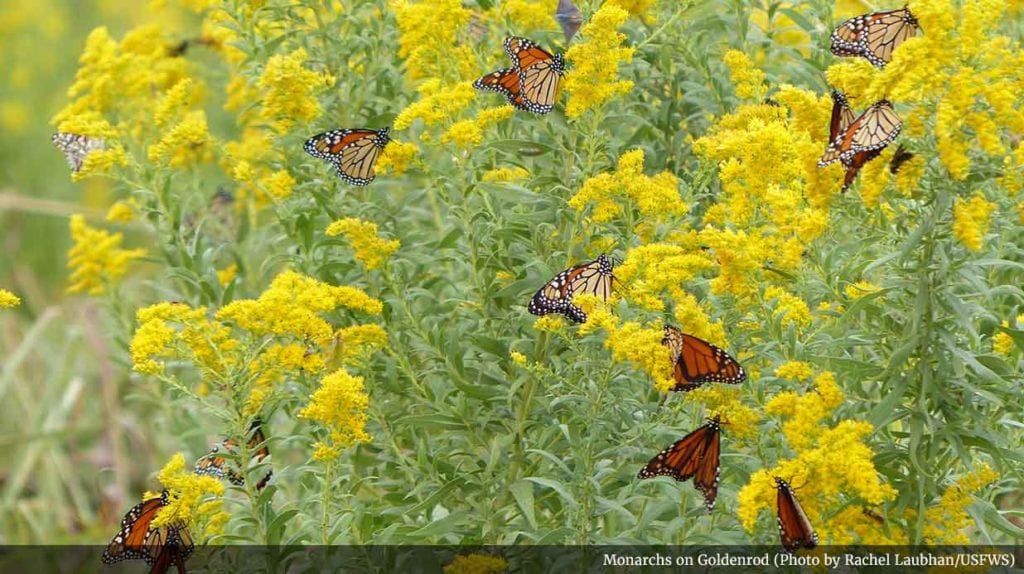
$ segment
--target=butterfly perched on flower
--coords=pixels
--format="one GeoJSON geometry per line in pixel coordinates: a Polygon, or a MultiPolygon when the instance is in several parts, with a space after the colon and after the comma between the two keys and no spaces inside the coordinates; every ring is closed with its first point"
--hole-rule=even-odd
{"type": "Polygon", "coordinates": [[[779,477],[774,477],[777,489],[777,513],[778,523],[782,545],[787,552],[793,552],[799,548],[814,548],[818,542],[818,537],[794,494],[793,490],[785,480],[779,477]]]}
{"type": "Polygon", "coordinates": [[[685,481],[693,478],[695,488],[704,495],[706,512],[712,512],[716,501],[720,471],[720,416],[709,418],[707,424],[688,434],[665,449],[649,461],[645,467],[638,472],[638,478],[645,479],[663,475],[669,476],[678,481],[685,481]]]}
{"type": "Polygon", "coordinates": [[[690,391],[698,388],[704,384],[713,382],[731,384],[739,384],[746,380],[746,373],[740,364],[721,348],[694,336],[686,334],[674,326],[665,325],[662,344],[669,349],[674,370],[673,374],[676,385],[670,390],[677,391],[690,391]]]}
{"type": "Polygon", "coordinates": [[[82,169],[85,159],[93,151],[102,150],[106,147],[103,139],[77,134],[59,132],[54,134],[51,139],[52,143],[64,154],[72,173],[77,173],[82,169]]]}
{"type": "Polygon", "coordinates": [[[528,309],[531,314],[541,316],[553,313],[561,313],[576,323],[584,323],[587,319],[586,313],[572,302],[572,298],[577,294],[590,294],[595,295],[606,301],[611,291],[612,282],[614,278],[612,261],[603,253],[596,260],[571,267],[559,273],[537,291],[528,305],[528,309]]]}
{"type": "Polygon", "coordinates": [[[390,127],[378,130],[368,129],[337,129],[318,134],[308,139],[304,145],[304,150],[312,156],[326,161],[335,166],[338,176],[347,183],[358,186],[365,186],[375,179],[374,165],[385,146],[391,141],[389,135],[390,127]]]}
{"type": "MultiPolygon", "coordinates": [[[[222,450],[236,455],[239,449],[237,442],[230,438],[225,440],[219,445],[215,445],[211,451],[196,462],[194,470],[196,474],[213,476],[222,480],[226,478],[233,484],[237,486],[244,486],[244,479],[241,473],[232,468],[228,460],[222,455],[222,450]]],[[[263,428],[262,421],[257,417],[249,426],[247,446],[253,459],[260,462],[270,454],[263,428]]],[[[262,490],[266,485],[272,476],[272,470],[268,470],[267,474],[255,485],[258,490],[262,490]]]]}
{"type": "Polygon", "coordinates": [[[152,522],[161,508],[169,504],[169,491],[164,489],[159,496],[146,499],[132,507],[121,521],[121,528],[103,552],[101,559],[104,564],[113,564],[123,560],[140,559],[155,567],[165,563],[164,571],[173,563],[179,564],[179,571],[184,571],[183,562],[192,553],[194,545],[185,523],[178,522],[154,528],[152,522]]]}
{"type": "Polygon", "coordinates": [[[888,100],[882,100],[874,104],[859,117],[854,118],[844,95],[838,92],[832,91],[833,106],[830,121],[829,144],[825,152],[818,162],[818,167],[825,167],[837,161],[841,162],[846,168],[842,191],[846,191],[853,182],[860,169],[869,161],[877,157],[901,132],[902,122],[888,100]]]}
{"type": "Polygon", "coordinates": [[[914,158],[915,154],[906,150],[903,145],[899,145],[890,161],[889,168],[890,174],[896,175],[904,164],[914,158]]]}
{"type": "Polygon", "coordinates": [[[519,109],[542,115],[551,112],[557,99],[557,88],[565,69],[563,54],[551,54],[529,39],[511,36],[506,39],[504,44],[506,52],[513,63],[512,67],[490,73],[476,80],[473,85],[475,89],[496,91],[505,95],[509,103],[519,109]]]}
{"type": "Polygon", "coordinates": [[[831,36],[831,52],[838,56],[862,56],[877,67],[881,68],[891,61],[893,52],[907,39],[916,35],[919,29],[919,23],[907,7],[896,10],[875,12],[855,17],[845,21],[834,30],[831,36]]]}

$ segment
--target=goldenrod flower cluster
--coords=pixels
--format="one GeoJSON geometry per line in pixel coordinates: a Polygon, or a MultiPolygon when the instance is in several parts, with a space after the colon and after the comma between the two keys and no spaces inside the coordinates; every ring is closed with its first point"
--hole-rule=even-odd
{"type": "Polygon", "coordinates": [[[953,212],[954,219],[952,227],[953,234],[969,251],[979,251],[982,246],[982,240],[989,227],[990,218],[997,205],[988,201],[983,194],[977,192],[968,200],[957,198],[954,205],[953,212]]]}
{"type": "Polygon", "coordinates": [[[616,171],[608,173],[602,173],[586,180],[580,190],[569,201],[569,205],[582,212],[589,204],[594,204],[591,219],[595,222],[607,222],[620,215],[624,209],[635,209],[649,221],[663,221],[670,217],[685,214],[689,208],[679,197],[678,179],[666,170],[652,177],[643,174],[644,154],[642,150],[637,149],[625,153],[619,158],[616,171]]]}
{"type": "MultiPolygon", "coordinates": [[[[204,520],[209,520],[216,524],[223,526],[229,516],[223,509],[224,484],[212,476],[194,474],[193,469],[186,467],[183,453],[176,453],[158,474],[158,480],[169,491],[169,502],[158,511],[152,523],[153,528],[178,523],[194,526],[204,520]]],[[[207,532],[208,535],[215,532],[207,532]]]]}
{"type": "Polygon", "coordinates": [[[288,132],[295,122],[308,122],[317,118],[322,111],[316,97],[318,90],[334,85],[335,79],[330,75],[309,70],[305,66],[308,56],[304,49],[300,48],[287,55],[276,55],[271,57],[257,83],[261,95],[260,117],[271,124],[277,132],[282,134],[288,132]]]}
{"type": "Polygon", "coordinates": [[[995,481],[1000,475],[988,465],[983,463],[970,473],[961,477],[956,483],[947,487],[937,505],[925,510],[925,524],[922,535],[926,544],[947,545],[968,544],[971,540],[963,530],[974,522],[965,509],[973,500],[973,494],[995,481]]]}
{"type": "Polygon", "coordinates": [[[344,235],[354,251],[356,259],[368,270],[380,268],[395,250],[400,247],[400,242],[396,240],[384,240],[378,234],[376,224],[360,220],[356,218],[346,218],[331,223],[327,228],[325,233],[329,236],[344,235]]]}
{"type": "Polygon", "coordinates": [[[579,34],[582,40],[574,43],[566,52],[565,57],[572,67],[566,71],[562,84],[569,97],[565,113],[571,118],[578,118],[585,112],[599,107],[612,98],[629,92],[633,86],[632,81],[618,79],[618,68],[621,63],[631,62],[635,49],[623,46],[626,36],[617,30],[628,20],[629,12],[613,3],[605,3],[598,10],[580,29],[579,34]]]}
{"type": "Polygon", "coordinates": [[[68,266],[71,271],[70,284],[67,290],[72,293],[85,292],[92,295],[102,294],[125,274],[129,263],[144,256],[146,252],[142,249],[125,250],[120,247],[124,237],[120,232],[114,234],[88,226],[83,215],[73,215],[70,219],[70,231],[74,245],[68,250],[68,266]]]}
{"type": "Polygon", "coordinates": [[[318,389],[314,392],[308,405],[300,412],[299,416],[317,421],[327,429],[329,439],[315,444],[314,459],[328,461],[335,459],[340,454],[340,450],[361,442],[368,442],[370,438],[365,431],[367,416],[368,397],[364,389],[362,377],[355,377],[343,370],[338,370],[324,377],[318,389]]]}
{"type": "MultiPolygon", "coordinates": [[[[1008,334],[1004,332],[999,332],[993,335],[992,342],[993,351],[1001,355],[1008,355],[1014,349],[1015,345],[1013,338],[1008,334]]],[[[1024,314],[1019,314],[1015,320],[1016,325],[1012,328],[1019,329],[1024,328],[1024,314]]],[[[1005,320],[1001,322],[1002,327],[1010,328],[1011,326],[1009,322],[1005,320]]]]}

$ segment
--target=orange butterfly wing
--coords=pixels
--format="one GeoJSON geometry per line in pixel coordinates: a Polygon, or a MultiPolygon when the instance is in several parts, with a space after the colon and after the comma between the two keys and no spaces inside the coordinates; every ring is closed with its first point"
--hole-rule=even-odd
{"type": "Polygon", "coordinates": [[[716,416],[706,424],[678,440],[649,461],[638,473],[638,478],[645,479],[663,475],[670,476],[679,482],[694,478],[694,486],[703,493],[707,512],[712,512],[715,502],[720,468],[719,464],[720,452],[720,419],[716,416]]]}
{"type": "Polygon", "coordinates": [[[674,326],[666,325],[662,344],[670,349],[670,358],[673,362],[675,386],[672,391],[691,391],[707,383],[739,384],[746,380],[746,372],[737,361],[722,349],[701,339],[684,333],[674,326]]]}
{"type": "Polygon", "coordinates": [[[782,545],[787,552],[793,552],[800,547],[813,548],[817,545],[818,537],[788,483],[779,477],[775,477],[777,488],[777,511],[778,523],[782,545]]]}
{"type": "Polygon", "coordinates": [[[526,104],[521,91],[521,80],[519,70],[516,67],[495,71],[480,78],[473,83],[475,89],[495,91],[505,95],[509,103],[518,109],[527,110],[526,104]]]}

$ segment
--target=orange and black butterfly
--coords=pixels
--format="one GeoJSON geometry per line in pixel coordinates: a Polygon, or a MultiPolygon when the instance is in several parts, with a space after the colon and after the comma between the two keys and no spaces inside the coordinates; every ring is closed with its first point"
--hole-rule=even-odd
{"type": "MultiPolygon", "coordinates": [[[[244,479],[241,473],[232,468],[229,462],[221,453],[221,449],[234,454],[238,452],[238,444],[231,438],[225,440],[219,445],[215,445],[210,453],[197,460],[194,471],[196,474],[213,476],[222,480],[226,478],[233,484],[237,486],[244,486],[244,479]]],[[[250,426],[248,433],[248,449],[255,460],[261,461],[270,454],[261,420],[257,417],[250,426]]],[[[262,490],[266,485],[272,476],[272,470],[268,470],[267,474],[256,484],[257,490],[262,490]]]]}
{"type": "Polygon", "coordinates": [[[669,349],[674,371],[675,386],[670,390],[677,391],[690,391],[698,388],[704,384],[713,382],[731,384],[739,384],[746,380],[746,373],[740,364],[722,349],[701,339],[684,333],[674,326],[665,325],[662,344],[669,349]]]}
{"type": "Polygon", "coordinates": [[[512,36],[505,39],[505,49],[513,63],[512,67],[490,73],[476,80],[473,85],[475,89],[496,91],[505,95],[509,103],[519,109],[542,115],[551,112],[556,101],[558,84],[565,70],[564,56],[559,53],[553,55],[530,40],[512,36]]]}
{"type": "Polygon", "coordinates": [[[774,477],[777,487],[777,510],[778,522],[782,545],[787,552],[793,552],[799,548],[814,548],[818,542],[818,537],[788,483],[780,477],[774,477]]]}
{"type": "Polygon", "coordinates": [[[862,56],[877,67],[881,68],[891,61],[893,52],[907,39],[916,35],[919,29],[919,23],[907,7],[897,10],[876,12],[851,18],[838,26],[831,35],[831,52],[838,56],[862,56]]]}
{"type": "Polygon", "coordinates": [[[674,443],[650,460],[644,468],[639,471],[638,478],[645,479],[663,475],[670,476],[678,481],[685,481],[693,477],[694,485],[704,496],[706,511],[710,513],[714,507],[717,494],[720,469],[720,417],[716,416],[708,420],[707,424],[690,433],[674,443]]]}
{"type": "Polygon", "coordinates": [[[160,496],[147,499],[132,507],[122,520],[120,529],[102,554],[102,563],[113,564],[123,560],[140,559],[154,566],[154,572],[158,566],[162,565],[165,573],[172,563],[177,565],[179,572],[184,572],[184,561],[192,552],[195,546],[185,524],[181,522],[154,528],[151,523],[160,509],[169,504],[169,491],[163,490],[160,496]]]}
{"type": "Polygon", "coordinates": [[[541,316],[553,313],[561,313],[573,321],[579,323],[584,323],[587,319],[586,313],[573,303],[572,299],[577,294],[590,294],[595,295],[606,301],[610,294],[612,283],[614,279],[612,263],[606,255],[602,254],[596,260],[569,268],[558,274],[537,291],[528,305],[528,309],[531,314],[541,316]]]}
{"type": "Polygon", "coordinates": [[[859,117],[854,118],[844,95],[838,92],[832,91],[833,106],[830,122],[830,142],[825,152],[818,162],[818,167],[825,167],[837,161],[841,162],[846,168],[842,191],[845,192],[855,179],[858,172],[869,161],[876,158],[901,132],[902,122],[888,101],[884,100],[875,103],[859,117]]]}
{"type": "Polygon", "coordinates": [[[304,149],[308,154],[328,162],[335,166],[338,176],[346,182],[358,186],[365,186],[374,180],[375,176],[374,166],[381,152],[390,141],[389,127],[378,130],[368,129],[336,129],[313,136],[305,142],[304,149]]]}

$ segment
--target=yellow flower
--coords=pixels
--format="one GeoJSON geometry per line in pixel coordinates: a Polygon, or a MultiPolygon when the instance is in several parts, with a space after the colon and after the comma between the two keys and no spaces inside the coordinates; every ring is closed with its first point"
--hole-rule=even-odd
{"type": "Polygon", "coordinates": [[[644,152],[638,149],[624,153],[618,160],[616,171],[612,173],[602,173],[586,180],[581,189],[569,201],[569,205],[582,212],[588,204],[596,204],[591,219],[596,222],[606,222],[620,214],[623,209],[635,207],[648,221],[666,221],[669,217],[684,215],[690,207],[680,199],[677,178],[667,170],[651,178],[643,174],[644,152]]]}
{"type": "Polygon", "coordinates": [[[491,108],[481,111],[477,118],[457,122],[441,135],[441,141],[446,143],[453,142],[460,147],[465,148],[473,147],[481,143],[484,129],[512,116],[514,112],[514,108],[510,104],[496,108],[491,108]]]}
{"type": "MultiPolygon", "coordinates": [[[[998,332],[993,336],[992,341],[993,351],[1001,355],[1008,355],[1014,349],[1015,345],[1014,339],[1007,333],[1003,332],[998,332]]],[[[1016,317],[1016,324],[1014,328],[1019,329],[1024,326],[1024,313],[1016,317]]],[[[1001,324],[1002,327],[1011,328],[1009,322],[1004,320],[1001,324]]]]}
{"type": "Polygon", "coordinates": [[[955,483],[946,488],[939,503],[925,510],[925,525],[922,533],[925,544],[946,545],[968,544],[971,540],[963,530],[975,522],[965,508],[974,501],[972,495],[997,479],[998,475],[989,465],[983,463],[955,483]]]}
{"type": "Polygon", "coordinates": [[[456,555],[451,563],[443,567],[444,574],[502,574],[508,571],[508,564],[506,560],[500,557],[483,554],[470,554],[468,555],[456,555]]]}
{"type": "Polygon", "coordinates": [[[222,286],[226,286],[232,282],[236,278],[238,270],[237,264],[233,263],[231,265],[217,271],[217,275],[218,281],[222,286]]]}
{"type": "Polygon", "coordinates": [[[107,213],[106,218],[107,222],[126,223],[131,221],[134,219],[135,213],[132,202],[122,201],[118,201],[112,204],[107,213]]]}
{"type": "Polygon", "coordinates": [[[296,183],[295,179],[291,176],[287,170],[282,169],[274,172],[260,180],[263,186],[271,196],[280,199],[290,196],[296,183]]]}
{"type": "Polygon", "coordinates": [[[776,368],[775,375],[777,377],[793,381],[803,381],[809,379],[812,375],[811,365],[802,361],[789,361],[776,368]]]}
{"type": "Polygon", "coordinates": [[[344,370],[338,370],[324,377],[319,388],[312,395],[309,404],[299,412],[299,416],[317,421],[329,432],[329,442],[319,442],[314,456],[319,460],[327,460],[326,454],[363,442],[369,442],[370,438],[364,430],[367,419],[368,396],[364,390],[363,377],[354,377],[344,370]]]}
{"type": "Polygon", "coordinates": [[[875,293],[881,290],[881,288],[868,282],[859,282],[848,285],[844,290],[847,297],[854,300],[869,294],[875,293]]]}
{"type": "Polygon", "coordinates": [[[68,289],[70,293],[86,292],[92,295],[99,295],[125,274],[129,263],[145,255],[145,250],[141,249],[124,250],[120,248],[123,237],[121,233],[111,234],[105,231],[89,227],[86,223],[84,216],[75,214],[70,217],[71,238],[74,242],[68,253],[68,266],[72,272],[68,289]]]}
{"type": "Polygon", "coordinates": [[[511,360],[516,364],[521,366],[525,366],[528,362],[527,357],[523,354],[517,351],[511,351],[510,356],[511,360]]]}
{"type": "Polygon", "coordinates": [[[801,326],[806,326],[810,324],[812,320],[810,310],[804,301],[781,288],[773,286],[765,290],[764,297],[767,302],[775,298],[776,304],[772,315],[776,317],[782,316],[781,322],[783,326],[794,324],[801,326]]]}
{"type": "Polygon", "coordinates": [[[673,300],[680,301],[686,298],[685,283],[698,277],[700,273],[713,267],[714,263],[707,253],[697,248],[691,250],[677,245],[664,243],[653,243],[633,248],[628,251],[624,262],[616,268],[615,273],[619,280],[630,287],[622,293],[626,299],[649,309],[659,310],[665,307],[660,296],[665,291],[673,300]]]}
{"type": "Polygon", "coordinates": [[[325,232],[329,236],[344,235],[354,250],[356,259],[368,270],[380,268],[391,254],[400,247],[400,242],[396,240],[385,240],[378,236],[376,223],[363,221],[356,218],[346,218],[331,223],[325,232]]]}
{"type": "Polygon", "coordinates": [[[471,104],[476,96],[476,92],[472,87],[472,83],[468,81],[446,86],[442,86],[439,80],[433,79],[422,84],[418,89],[421,95],[420,99],[406,107],[399,113],[394,122],[394,130],[404,130],[413,124],[416,119],[422,119],[427,126],[435,125],[449,120],[471,104]]]}
{"type": "Polygon", "coordinates": [[[177,117],[181,112],[189,107],[195,86],[195,82],[190,78],[184,78],[176,83],[164,96],[158,103],[154,115],[154,124],[158,127],[163,128],[167,126],[173,118],[177,117]]]}
{"type": "Polygon", "coordinates": [[[129,164],[129,158],[121,144],[115,143],[105,149],[92,151],[87,155],[83,161],[81,169],[77,172],[72,174],[72,181],[78,181],[89,176],[108,173],[115,166],[125,166],[129,164]]]}
{"type": "Polygon", "coordinates": [[[758,423],[763,419],[759,412],[743,404],[740,399],[740,393],[735,389],[717,385],[706,385],[688,393],[687,398],[704,406],[707,413],[711,416],[716,415],[720,416],[725,426],[722,431],[737,439],[749,439],[759,435],[758,423]]]}
{"type": "Polygon", "coordinates": [[[517,167],[507,167],[488,170],[482,175],[481,180],[485,182],[510,182],[529,177],[530,173],[524,168],[516,166],[517,167]]]}
{"type": "Polygon", "coordinates": [[[510,21],[514,30],[540,30],[556,28],[556,22],[554,18],[554,11],[546,0],[505,0],[499,4],[501,14],[510,21]]]}
{"type": "Polygon", "coordinates": [[[146,374],[159,374],[163,372],[166,359],[182,359],[190,361],[219,375],[236,362],[232,352],[239,346],[239,342],[233,339],[227,327],[208,318],[205,306],[194,309],[185,304],[164,302],[140,309],[135,313],[138,326],[130,344],[134,371],[146,374]]]}
{"type": "Polygon", "coordinates": [[[331,365],[359,365],[370,353],[387,345],[389,337],[383,328],[375,324],[364,324],[346,327],[338,330],[335,334],[335,348],[331,365]]]}
{"type": "Polygon", "coordinates": [[[609,0],[609,3],[616,5],[626,10],[633,15],[644,15],[645,12],[655,4],[654,0],[609,0]]]}
{"type": "MultiPolygon", "coordinates": [[[[470,20],[471,12],[465,8],[460,0],[431,0],[427,1],[391,0],[388,5],[394,15],[399,32],[398,40],[399,46],[398,55],[406,61],[406,71],[410,79],[415,80],[427,77],[468,79],[472,74],[462,62],[476,62],[470,46],[458,46],[458,36],[470,20]]],[[[396,129],[402,129],[396,119],[396,129]]]]}
{"type": "Polygon", "coordinates": [[[322,346],[328,345],[334,335],[334,328],[318,314],[330,312],[340,306],[373,314],[380,314],[383,308],[382,303],[356,288],[343,286],[332,286],[291,271],[285,271],[274,278],[269,288],[254,300],[235,300],[222,308],[215,314],[216,320],[233,322],[239,327],[257,335],[291,336],[299,339],[312,341],[322,346]]]}
{"type": "Polygon", "coordinates": [[[304,66],[308,56],[304,49],[300,48],[287,55],[275,55],[269,59],[257,84],[262,96],[260,102],[260,117],[271,125],[280,134],[286,133],[295,122],[309,122],[320,116],[321,109],[315,95],[317,90],[333,85],[335,80],[329,75],[308,70],[304,66]]]}
{"type": "Polygon", "coordinates": [[[158,474],[158,479],[169,492],[169,503],[158,511],[152,523],[153,527],[158,527],[181,522],[187,525],[194,525],[206,515],[210,516],[222,512],[222,497],[224,493],[224,484],[213,476],[199,475],[186,468],[183,453],[176,453],[158,474]],[[217,497],[221,504],[208,504],[215,501],[207,500],[210,496],[217,497]],[[201,507],[203,513],[198,512],[201,507]]]}
{"type": "Polygon", "coordinates": [[[566,324],[560,315],[550,314],[538,318],[534,323],[534,329],[538,331],[547,332],[556,332],[560,331],[566,327],[566,324]]]}
{"type": "Polygon", "coordinates": [[[597,108],[615,96],[629,92],[633,86],[632,81],[618,80],[618,68],[621,63],[631,62],[635,49],[621,46],[627,37],[617,30],[628,20],[629,12],[611,3],[605,3],[598,10],[582,27],[579,33],[583,40],[573,44],[565,54],[566,60],[572,64],[561,82],[569,96],[566,112],[570,118],[577,118],[588,110],[597,108]]]}
{"type": "Polygon", "coordinates": [[[981,192],[976,192],[972,198],[966,201],[961,198],[957,198],[954,205],[954,219],[952,227],[953,235],[970,251],[980,251],[983,238],[988,229],[991,215],[996,210],[996,204],[987,201],[981,192]]]}
{"type": "Polygon", "coordinates": [[[10,308],[17,307],[21,302],[20,298],[15,295],[11,292],[0,288],[0,308],[10,308]]]}
{"type": "Polygon", "coordinates": [[[731,77],[737,97],[744,100],[755,99],[759,100],[764,98],[766,91],[764,83],[765,73],[753,66],[751,60],[744,52],[736,50],[729,50],[724,57],[724,61],[729,68],[731,77]]]}
{"type": "Polygon", "coordinates": [[[164,133],[160,140],[148,148],[148,157],[151,161],[160,162],[177,167],[189,165],[209,160],[212,156],[213,140],[208,130],[205,112],[201,111],[194,111],[188,113],[182,121],[164,133]]]}
{"type": "Polygon", "coordinates": [[[406,172],[412,159],[417,155],[418,149],[414,144],[392,141],[384,149],[381,153],[376,165],[376,170],[381,173],[392,173],[395,175],[401,175],[406,172]]]}

